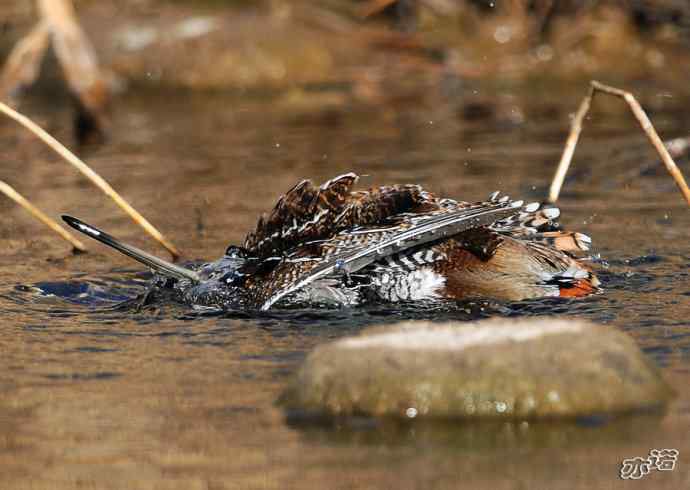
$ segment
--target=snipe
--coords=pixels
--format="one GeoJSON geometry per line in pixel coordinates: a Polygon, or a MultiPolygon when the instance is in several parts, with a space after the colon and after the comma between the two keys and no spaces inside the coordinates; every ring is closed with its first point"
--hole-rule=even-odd
{"type": "Polygon", "coordinates": [[[594,292],[600,283],[582,256],[592,243],[589,237],[580,233],[562,231],[557,221],[559,209],[534,203],[526,204],[495,193],[486,201],[472,203],[437,197],[417,185],[386,186],[363,191],[353,191],[358,175],[349,172],[316,187],[308,180],[302,181],[280,198],[270,214],[260,218],[255,230],[248,234],[242,246],[230,246],[219,260],[197,266],[184,267],[167,262],[120,241],[90,225],[68,216],[62,216],[69,225],[145,264],[156,272],[153,288],[169,290],[175,298],[188,304],[226,308],[268,309],[275,306],[295,304],[314,305],[356,305],[371,301],[427,301],[481,297],[512,300],[550,296],[583,296],[594,292]]]}

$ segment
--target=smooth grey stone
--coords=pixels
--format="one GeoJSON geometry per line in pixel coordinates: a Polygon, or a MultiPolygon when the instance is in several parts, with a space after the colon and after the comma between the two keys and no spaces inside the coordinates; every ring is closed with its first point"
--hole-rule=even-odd
{"type": "Polygon", "coordinates": [[[643,354],[630,336],[613,328],[574,319],[495,319],[472,323],[452,323],[410,322],[367,330],[363,334],[320,346],[309,355],[278,401],[294,416],[389,416],[407,418],[471,418],[516,419],[579,417],[663,409],[673,397],[673,391],[664,381],[655,365],[643,354]]]}

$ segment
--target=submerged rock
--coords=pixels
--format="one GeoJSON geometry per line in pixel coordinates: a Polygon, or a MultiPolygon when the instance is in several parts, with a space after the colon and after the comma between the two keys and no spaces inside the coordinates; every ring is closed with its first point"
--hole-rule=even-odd
{"type": "Polygon", "coordinates": [[[673,392],[661,377],[657,368],[644,356],[631,337],[613,328],[573,319],[494,319],[471,324],[411,322],[370,330],[359,336],[344,339],[319,347],[309,355],[279,401],[294,416],[387,416],[407,418],[472,418],[519,419],[590,416],[662,409],[671,400],[673,392]]]}

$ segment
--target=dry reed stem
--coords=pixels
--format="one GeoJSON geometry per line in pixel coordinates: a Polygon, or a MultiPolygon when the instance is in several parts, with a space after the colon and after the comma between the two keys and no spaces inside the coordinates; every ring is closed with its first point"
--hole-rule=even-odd
{"type": "Polygon", "coordinates": [[[105,135],[109,121],[108,106],[110,95],[110,88],[105,77],[99,67],[95,50],[78,22],[72,0],[37,0],[41,19],[31,31],[15,45],[2,70],[0,77],[0,99],[6,99],[36,81],[41,69],[41,64],[47,49],[51,45],[61,68],[69,91],[73,96],[76,107],[78,119],[76,123],[77,137],[83,142],[93,133],[100,138],[105,135]]]}
{"type": "Polygon", "coordinates": [[[15,45],[8,57],[0,77],[0,99],[4,99],[21,91],[22,88],[29,86],[35,81],[40,71],[41,63],[50,41],[48,25],[42,21],[37,24],[32,31],[15,45]]]}
{"type": "Polygon", "coordinates": [[[77,250],[83,252],[87,250],[85,246],[77,239],[61,226],[35,206],[4,181],[0,180],[0,192],[14,201],[30,213],[34,217],[41,221],[67,241],[77,250]]]}
{"type": "Polygon", "coordinates": [[[53,40],[53,45],[57,57],[62,65],[67,80],[73,91],[77,94],[81,94],[87,91],[102,78],[98,65],[96,54],[94,49],[78,22],[71,0],[37,0],[43,21],[49,25],[53,40]]]}
{"type": "Polygon", "coordinates": [[[599,92],[619,97],[625,100],[651,143],[655,148],[667,170],[680,190],[686,202],[690,205],[690,190],[680,170],[674,161],[666,146],[659,136],[650,120],[640,105],[631,93],[596,81],[591,81],[588,93],[583,100],[572,122],[570,132],[567,139],[562,156],[550,187],[548,201],[552,203],[556,202],[572,159],[582,128],[582,123],[588,112],[595,94],[599,92]]]}
{"type": "Polygon", "coordinates": [[[79,24],[72,0],[38,0],[38,6],[43,22],[47,24],[50,30],[54,52],[61,67],[68,86],[78,102],[77,109],[81,116],[87,119],[94,130],[103,135],[108,125],[108,104],[110,96],[110,90],[104,76],[99,67],[96,52],[88,37],[79,24]]]}
{"type": "Polygon", "coordinates": [[[28,118],[0,101],[0,111],[29,130],[69,163],[76,168],[109,197],[149,234],[166,248],[171,254],[174,260],[179,258],[180,254],[176,247],[169,241],[148,221],[114,190],[105,180],[48,133],[28,118]]]}

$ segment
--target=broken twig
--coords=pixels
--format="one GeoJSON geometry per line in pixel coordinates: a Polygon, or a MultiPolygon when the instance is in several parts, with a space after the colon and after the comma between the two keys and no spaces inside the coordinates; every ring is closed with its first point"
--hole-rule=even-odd
{"type": "Polygon", "coordinates": [[[15,45],[7,60],[0,75],[0,100],[7,100],[20,94],[22,90],[35,82],[40,73],[43,59],[50,45],[52,49],[61,68],[67,86],[76,108],[75,129],[78,142],[99,141],[105,134],[109,122],[108,105],[111,91],[106,78],[99,67],[95,50],[78,22],[72,0],[37,0],[41,19],[35,27],[15,45]]]}
{"type": "Polygon", "coordinates": [[[8,57],[0,76],[0,99],[5,99],[18,94],[25,88],[33,84],[39,74],[41,65],[50,40],[47,22],[40,21],[32,31],[15,45],[8,57]]]}
{"type": "Polygon", "coordinates": [[[171,254],[174,260],[179,258],[180,254],[176,247],[169,241],[148,221],[114,190],[105,180],[48,133],[28,118],[0,101],[0,111],[29,130],[69,163],[76,168],[108,196],[150,235],[165,247],[171,254]]]}
{"type": "Polygon", "coordinates": [[[72,0],[38,0],[38,6],[43,20],[50,28],[53,49],[62,69],[67,84],[77,103],[77,131],[85,130],[86,134],[78,134],[79,139],[86,139],[89,132],[95,132],[102,136],[108,123],[107,107],[110,93],[107,83],[99,67],[97,56],[94,48],[78,21],[72,0]]]}
{"type": "Polygon", "coordinates": [[[588,92],[573,119],[570,132],[567,139],[562,156],[550,187],[548,201],[552,203],[556,202],[572,159],[582,128],[582,123],[590,107],[595,94],[600,92],[619,97],[625,100],[645,133],[659,155],[666,168],[680,190],[686,202],[690,205],[690,190],[680,170],[646,114],[633,95],[629,92],[606,85],[596,81],[592,81],[588,92]]]}
{"type": "Polygon", "coordinates": [[[26,210],[33,216],[41,221],[67,241],[77,250],[83,252],[87,250],[85,246],[65,229],[35,206],[4,181],[0,180],[0,192],[17,203],[26,210]]]}

